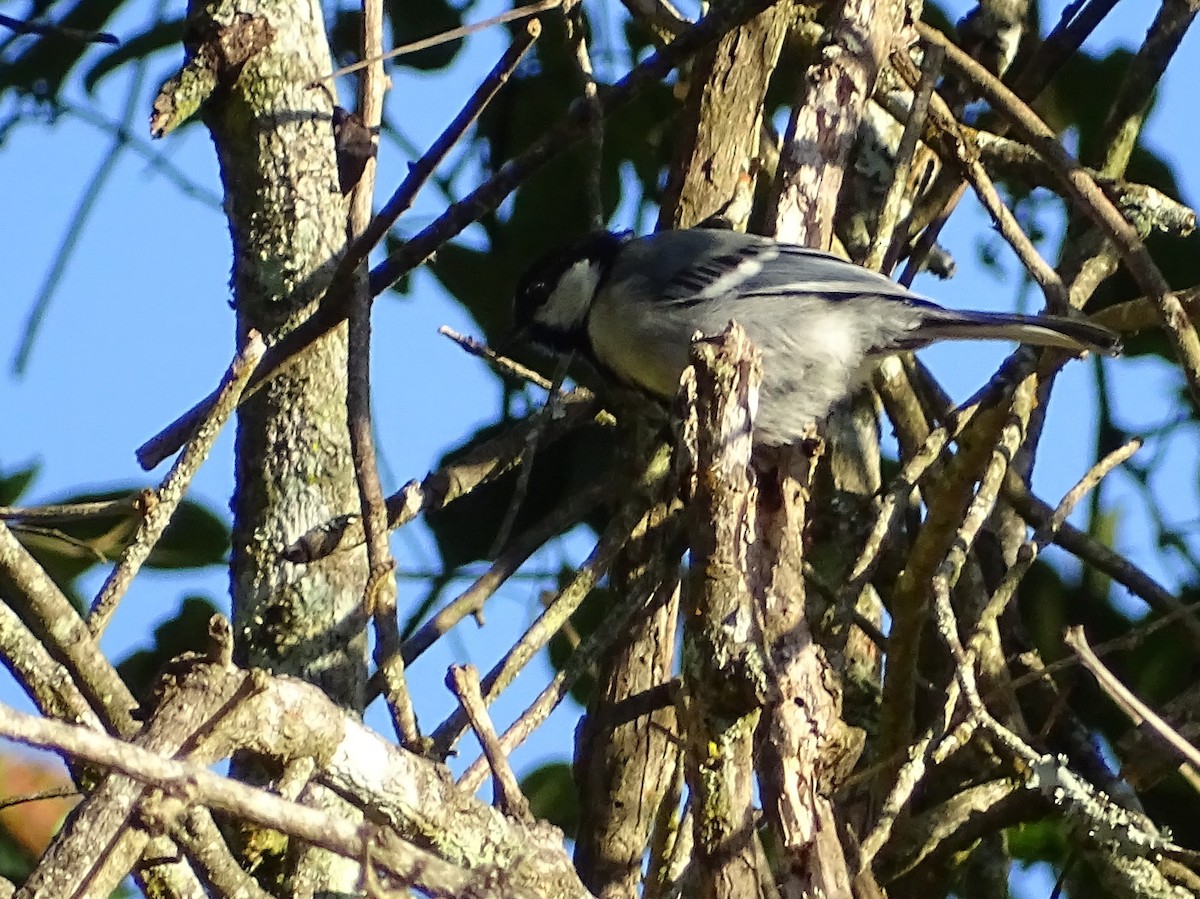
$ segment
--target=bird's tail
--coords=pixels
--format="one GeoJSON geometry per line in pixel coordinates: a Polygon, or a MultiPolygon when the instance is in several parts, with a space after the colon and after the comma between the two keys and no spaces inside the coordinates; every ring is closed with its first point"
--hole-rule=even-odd
{"type": "Polygon", "coordinates": [[[934,307],[926,311],[920,325],[904,343],[906,348],[918,348],[939,340],[1005,340],[1040,346],[1057,347],[1075,352],[1090,351],[1110,356],[1119,355],[1122,349],[1120,336],[1110,329],[1084,320],[1053,315],[1033,316],[1007,313],[963,312],[934,307]]]}

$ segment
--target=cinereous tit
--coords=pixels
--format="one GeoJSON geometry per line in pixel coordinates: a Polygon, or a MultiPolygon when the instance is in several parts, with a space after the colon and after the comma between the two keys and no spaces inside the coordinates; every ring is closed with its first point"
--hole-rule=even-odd
{"type": "Polygon", "coordinates": [[[1120,351],[1119,336],[1105,328],[1072,318],[948,310],[920,297],[879,274],[823,252],[758,236],[717,229],[697,228],[636,237],[626,233],[596,232],[548,253],[523,274],[516,291],[515,324],[537,342],[554,351],[580,353],[606,375],[665,400],[675,395],[695,332],[713,336],[735,319],[762,353],[763,373],[754,437],[759,444],[782,445],[801,441],[805,430],[869,377],[874,360],[894,351],[919,348],[939,340],[1002,340],[1114,355],[1120,351]]]}

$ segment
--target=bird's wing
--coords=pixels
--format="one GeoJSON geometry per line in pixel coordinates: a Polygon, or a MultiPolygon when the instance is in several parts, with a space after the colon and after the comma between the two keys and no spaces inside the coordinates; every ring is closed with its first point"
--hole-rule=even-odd
{"type": "Polygon", "coordinates": [[[655,285],[655,293],[661,302],[687,306],[719,298],[780,296],[816,294],[830,298],[870,295],[891,297],[919,304],[924,301],[886,277],[821,251],[735,233],[710,232],[697,237],[696,232],[680,231],[656,234],[647,248],[661,254],[659,258],[692,260],[690,264],[664,272],[655,285]]]}

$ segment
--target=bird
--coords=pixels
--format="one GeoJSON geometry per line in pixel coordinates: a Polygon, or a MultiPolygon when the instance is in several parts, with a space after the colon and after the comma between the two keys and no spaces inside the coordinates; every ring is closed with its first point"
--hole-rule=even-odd
{"type": "Polygon", "coordinates": [[[636,236],[631,232],[597,231],[547,251],[518,280],[513,311],[517,331],[552,352],[580,354],[606,377],[666,402],[676,394],[695,334],[716,335],[736,320],[761,353],[763,371],[754,436],[756,444],[778,446],[803,442],[836,404],[866,382],[879,359],[894,352],[920,348],[940,340],[1005,340],[1060,349],[1077,354],[1088,351],[1114,356],[1121,351],[1119,336],[1107,328],[1073,317],[950,310],[912,292],[883,275],[822,251],[753,234],[699,227],[636,236]]]}

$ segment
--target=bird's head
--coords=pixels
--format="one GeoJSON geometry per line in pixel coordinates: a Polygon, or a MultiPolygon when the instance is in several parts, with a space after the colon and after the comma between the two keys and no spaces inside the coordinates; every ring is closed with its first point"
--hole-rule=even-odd
{"type": "Polygon", "coordinates": [[[549,251],[532,264],[518,281],[515,297],[514,316],[516,328],[537,342],[557,351],[575,350],[585,337],[586,319],[597,292],[606,278],[617,252],[630,234],[601,231],[592,233],[549,251]]]}

